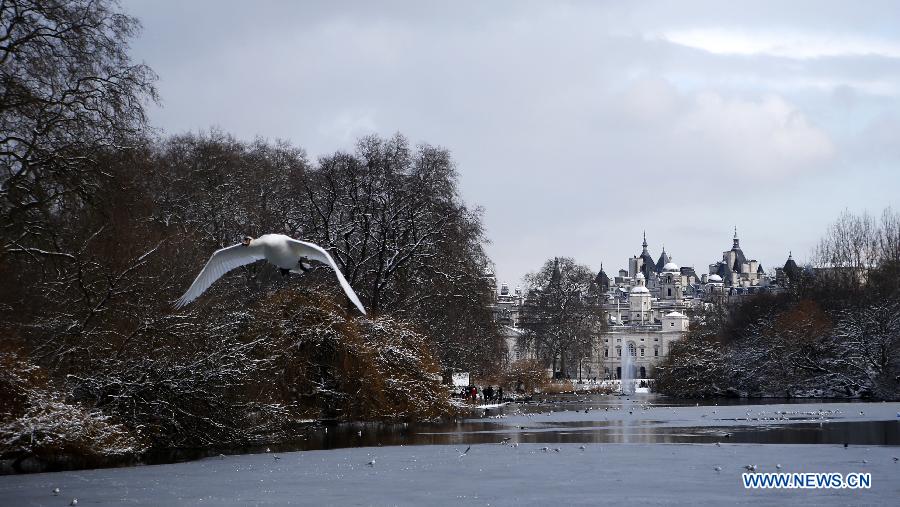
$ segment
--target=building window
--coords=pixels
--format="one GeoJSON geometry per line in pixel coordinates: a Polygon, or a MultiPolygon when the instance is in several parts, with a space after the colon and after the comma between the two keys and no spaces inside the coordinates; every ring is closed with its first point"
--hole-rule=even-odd
{"type": "Polygon", "coordinates": [[[674,327],[675,326],[674,322],[670,322],[670,327],[674,327]]]}
{"type": "Polygon", "coordinates": [[[617,354],[620,358],[622,354],[622,350],[621,347],[617,347],[617,354]]]}
{"type": "Polygon", "coordinates": [[[656,337],[655,336],[654,341],[658,342],[660,340],[658,339],[660,338],[656,337]]]}
{"type": "Polygon", "coordinates": [[[609,357],[609,353],[608,348],[604,348],[604,357],[609,357]]]}
{"type": "Polygon", "coordinates": [[[642,346],[640,349],[640,355],[642,358],[645,354],[645,350],[642,346]]]}
{"type": "Polygon", "coordinates": [[[672,290],[670,287],[668,290],[667,288],[668,296],[671,297],[672,295],[672,290]]]}
{"type": "Polygon", "coordinates": [[[657,346],[658,347],[654,347],[654,356],[658,357],[659,355],[659,347],[657,346]]]}

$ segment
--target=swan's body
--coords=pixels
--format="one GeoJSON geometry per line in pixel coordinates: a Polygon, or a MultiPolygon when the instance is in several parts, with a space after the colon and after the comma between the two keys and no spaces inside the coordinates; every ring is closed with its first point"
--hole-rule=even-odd
{"type": "Polygon", "coordinates": [[[334,271],[339,282],[346,295],[362,313],[366,313],[364,307],[328,252],[315,244],[301,241],[279,234],[267,234],[255,239],[246,236],[241,243],[218,250],[214,253],[187,291],[174,305],[179,309],[198,297],[219,278],[232,269],[263,259],[281,269],[283,273],[291,272],[302,273],[309,269],[307,261],[317,261],[326,264],[334,271]]]}

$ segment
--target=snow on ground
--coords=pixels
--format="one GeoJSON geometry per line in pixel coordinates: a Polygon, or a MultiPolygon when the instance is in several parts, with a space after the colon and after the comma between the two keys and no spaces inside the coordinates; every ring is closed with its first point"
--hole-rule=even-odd
{"type": "Polygon", "coordinates": [[[540,444],[518,445],[481,444],[460,458],[461,450],[450,446],[401,446],[284,453],[276,460],[272,454],[230,456],[180,464],[0,477],[0,504],[23,506],[65,506],[76,496],[79,506],[146,505],[459,505],[595,504],[614,502],[645,504],[754,504],[761,503],[829,505],[891,503],[900,497],[900,465],[892,460],[899,452],[895,446],[779,445],[586,444],[584,451],[571,444],[555,445],[545,452],[540,444]],[[873,485],[869,490],[745,490],[740,481],[744,465],[755,464],[760,472],[774,472],[778,463],[787,472],[872,472],[873,485]],[[53,496],[51,491],[58,486],[61,495],[53,496]]]}

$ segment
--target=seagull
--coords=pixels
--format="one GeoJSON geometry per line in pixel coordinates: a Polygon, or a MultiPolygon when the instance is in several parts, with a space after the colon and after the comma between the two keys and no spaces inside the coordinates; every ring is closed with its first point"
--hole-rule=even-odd
{"type": "Polygon", "coordinates": [[[376,459],[374,458],[366,464],[368,465],[366,466],[373,467],[374,467],[375,463],[376,463],[376,459]]]}
{"type": "Polygon", "coordinates": [[[279,268],[284,276],[292,272],[301,274],[313,268],[307,261],[317,261],[328,265],[333,269],[340,284],[347,296],[362,313],[366,314],[364,307],[328,252],[316,244],[300,241],[281,234],[266,234],[255,239],[246,235],[240,243],[215,251],[200,273],[185,293],[175,303],[175,308],[181,308],[197,298],[218,279],[232,269],[264,259],[279,268]]]}
{"type": "Polygon", "coordinates": [[[900,457],[893,457],[893,461],[896,462],[900,461],[900,457]]]}
{"type": "Polygon", "coordinates": [[[277,455],[274,455],[273,457],[275,461],[277,461],[281,459],[281,457],[277,455]]]}
{"type": "Polygon", "coordinates": [[[780,464],[776,464],[776,469],[780,470],[782,469],[782,465],[780,464]]]}
{"type": "MultiPolygon", "coordinates": [[[[52,492],[54,496],[58,496],[60,492],[60,489],[57,487],[53,489],[52,492]]],[[[896,459],[895,460],[896,462],[896,459]]]]}
{"type": "Polygon", "coordinates": [[[752,465],[745,465],[745,469],[752,472],[756,470],[757,469],[756,465],[752,465]]]}
{"type": "Polygon", "coordinates": [[[717,447],[721,447],[721,443],[720,442],[716,442],[715,444],[717,447]]]}
{"type": "Polygon", "coordinates": [[[468,446],[466,450],[462,452],[459,456],[461,458],[465,456],[469,451],[471,448],[471,446],[468,446]]]}
{"type": "Polygon", "coordinates": [[[587,449],[586,448],[584,445],[582,445],[578,448],[583,451],[587,449]]]}
{"type": "Polygon", "coordinates": [[[714,469],[716,472],[721,472],[722,469],[721,466],[718,466],[714,467],[714,469]]]}
{"type": "Polygon", "coordinates": [[[69,505],[72,506],[77,506],[78,502],[77,498],[73,498],[70,503],[69,505]]]}

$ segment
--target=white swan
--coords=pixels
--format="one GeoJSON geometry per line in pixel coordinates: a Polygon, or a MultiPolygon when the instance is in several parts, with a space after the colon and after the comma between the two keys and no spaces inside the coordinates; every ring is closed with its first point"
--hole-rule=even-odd
{"type": "Polygon", "coordinates": [[[181,308],[198,297],[219,278],[232,269],[264,259],[279,268],[284,275],[290,272],[302,273],[312,268],[306,262],[311,260],[318,261],[328,265],[333,269],[341,286],[348,297],[362,313],[366,314],[364,307],[328,252],[317,245],[297,240],[281,234],[267,234],[255,239],[246,235],[241,243],[218,250],[214,253],[184,295],[179,298],[175,304],[175,308],[181,308]]]}

